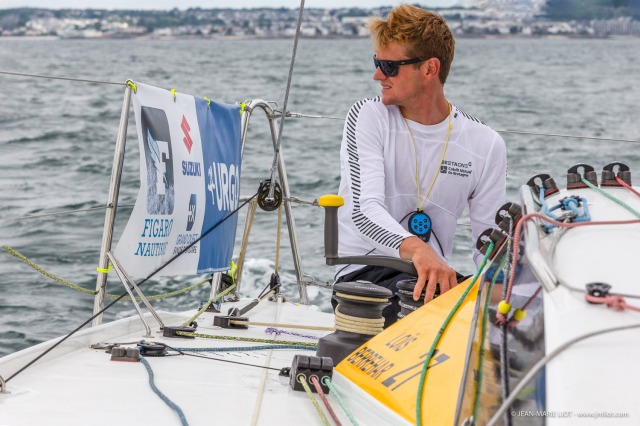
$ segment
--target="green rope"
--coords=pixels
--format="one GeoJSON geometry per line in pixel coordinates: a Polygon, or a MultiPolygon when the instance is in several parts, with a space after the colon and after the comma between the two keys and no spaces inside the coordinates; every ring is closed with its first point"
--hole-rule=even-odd
{"type": "Polygon", "coordinates": [[[211,304],[226,295],[233,290],[236,286],[236,284],[232,284],[231,286],[216,295],[203,305],[201,309],[192,317],[181,325],[184,327],[189,325],[199,317],[202,313],[206,311],[211,304]]]}
{"type": "Polygon", "coordinates": [[[31,267],[45,276],[59,283],[77,291],[95,296],[97,292],[79,286],[75,284],[58,277],[40,267],[23,255],[17,251],[6,245],[3,245],[2,248],[8,253],[12,255],[20,260],[27,265],[31,267]]]}
{"type": "Polygon", "coordinates": [[[191,332],[176,331],[176,335],[191,337],[197,337],[211,339],[221,340],[240,341],[247,342],[264,343],[268,343],[273,344],[274,342],[278,344],[282,344],[302,346],[315,348],[318,345],[315,343],[311,343],[292,341],[275,341],[271,339],[248,338],[232,336],[222,336],[191,332]]]}
{"type": "Polygon", "coordinates": [[[328,376],[324,376],[322,380],[323,384],[324,384],[328,387],[339,404],[351,422],[353,426],[358,426],[358,424],[350,410],[346,406],[339,394],[338,390],[336,388],[332,383],[330,378],[328,376]]]}
{"type": "MultiPolygon", "coordinates": [[[[95,296],[97,291],[87,289],[63,279],[47,271],[36,264],[18,251],[4,244],[2,248],[8,253],[19,259],[21,261],[43,275],[59,283],[79,292],[95,296]]],[[[147,300],[158,300],[182,294],[192,290],[202,285],[210,280],[210,278],[206,278],[201,281],[188,287],[172,292],[149,296],[147,296],[147,300]]],[[[120,298],[121,295],[105,294],[106,298],[113,300],[120,298]]],[[[130,296],[122,297],[122,300],[131,300],[130,296]]],[[[136,297],[136,301],[141,301],[141,298],[136,297]]]]}
{"type": "Polygon", "coordinates": [[[420,426],[422,423],[422,404],[424,385],[425,382],[429,364],[433,357],[435,349],[439,342],[445,330],[448,326],[452,318],[457,312],[484,268],[494,248],[494,243],[491,242],[483,259],[480,266],[477,271],[472,280],[460,297],[444,321],[435,338],[424,362],[418,386],[418,389],[416,405],[416,424],[420,426]]]}
{"type": "MultiPolygon", "coordinates": [[[[147,300],[157,300],[175,296],[188,292],[210,281],[210,277],[208,277],[188,287],[172,292],[155,295],[150,296],[146,296],[147,300]]],[[[105,293],[105,297],[113,300],[117,299],[120,295],[106,294],[105,293]]],[[[125,296],[120,300],[131,300],[130,296],[125,296]]],[[[142,298],[136,297],[137,302],[142,298]]]]}
{"type": "Polygon", "coordinates": [[[272,344],[270,345],[250,346],[236,347],[200,348],[168,347],[171,350],[182,352],[241,352],[252,351],[275,350],[315,350],[315,348],[306,346],[296,345],[292,345],[272,344]]]}
{"type": "Polygon", "coordinates": [[[312,392],[307,382],[307,377],[303,374],[298,374],[296,379],[303,387],[307,395],[315,407],[323,422],[327,426],[331,426],[326,416],[322,410],[318,402],[314,397],[312,392]]]}
{"type": "Polygon", "coordinates": [[[582,178],[582,182],[584,183],[592,189],[598,192],[609,199],[627,210],[640,219],[640,213],[622,201],[598,187],[593,185],[586,179],[582,178]]]}
{"type": "MultiPolygon", "coordinates": [[[[483,312],[482,323],[480,348],[477,381],[477,385],[473,407],[473,419],[477,422],[480,397],[482,389],[485,348],[484,348],[487,332],[487,328],[490,300],[493,288],[498,277],[499,273],[507,262],[508,255],[504,255],[490,283],[487,293],[483,312]]],[[[506,272],[502,275],[506,280],[506,272]]]]}

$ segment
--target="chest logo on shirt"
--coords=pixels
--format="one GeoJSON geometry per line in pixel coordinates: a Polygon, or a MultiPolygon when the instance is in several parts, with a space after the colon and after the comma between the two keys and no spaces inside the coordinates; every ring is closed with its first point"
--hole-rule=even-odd
{"type": "Polygon", "coordinates": [[[464,163],[453,161],[443,160],[440,171],[441,174],[446,174],[456,176],[465,177],[469,177],[472,171],[472,163],[471,161],[464,163]]]}

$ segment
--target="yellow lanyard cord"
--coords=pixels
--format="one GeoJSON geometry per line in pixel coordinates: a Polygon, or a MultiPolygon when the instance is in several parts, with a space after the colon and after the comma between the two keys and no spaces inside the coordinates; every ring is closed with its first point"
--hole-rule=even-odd
{"type": "Polygon", "coordinates": [[[408,129],[414,149],[414,153],[416,164],[416,172],[415,174],[416,178],[417,196],[417,210],[422,212],[422,208],[428,198],[440,172],[443,163],[453,126],[452,121],[452,108],[451,103],[448,102],[449,109],[448,120],[448,129],[444,147],[441,158],[427,193],[421,202],[419,169],[419,159],[417,153],[417,148],[412,131],[406,118],[402,116],[408,129]]]}

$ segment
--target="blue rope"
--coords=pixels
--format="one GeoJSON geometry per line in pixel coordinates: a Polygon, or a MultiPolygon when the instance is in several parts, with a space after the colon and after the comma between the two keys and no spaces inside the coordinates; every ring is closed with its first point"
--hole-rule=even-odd
{"type": "Polygon", "coordinates": [[[260,346],[237,347],[215,348],[177,348],[169,347],[166,349],[182,352],[224,352],[247,351],[255,351],[277,349],[309,350],[315,351],[316,347],[305,346],[291,345],[262,345],[260,346]]]}
{"type": "Polygon", "coordinates": [[[157,388],[154,382],[154,375],[150,365],[146,359],[141,356],[140,361],[145,367],[148,373],[149,377],[149,383],[153,391],[171,408],[176,411],[178,415],[183,426],[188,426],[188,423],[181,408],[173,402],[157,388]]]}

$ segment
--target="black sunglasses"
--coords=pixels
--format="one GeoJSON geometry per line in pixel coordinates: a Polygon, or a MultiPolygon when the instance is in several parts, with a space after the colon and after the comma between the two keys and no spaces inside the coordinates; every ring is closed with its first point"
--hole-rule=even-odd
{"type": "Polygon", "coordinates": [[[390,60],[381,60],[376,58],[376,54],[373,57],[375,68],[380,68],[383,73],[384,74],[389,77],[397,76],[399,70],[399,66],[411,64],[414,64],[425,61],[427,59],[419,58],[415,58],[411,59],[394,61],[390,60]]]}

